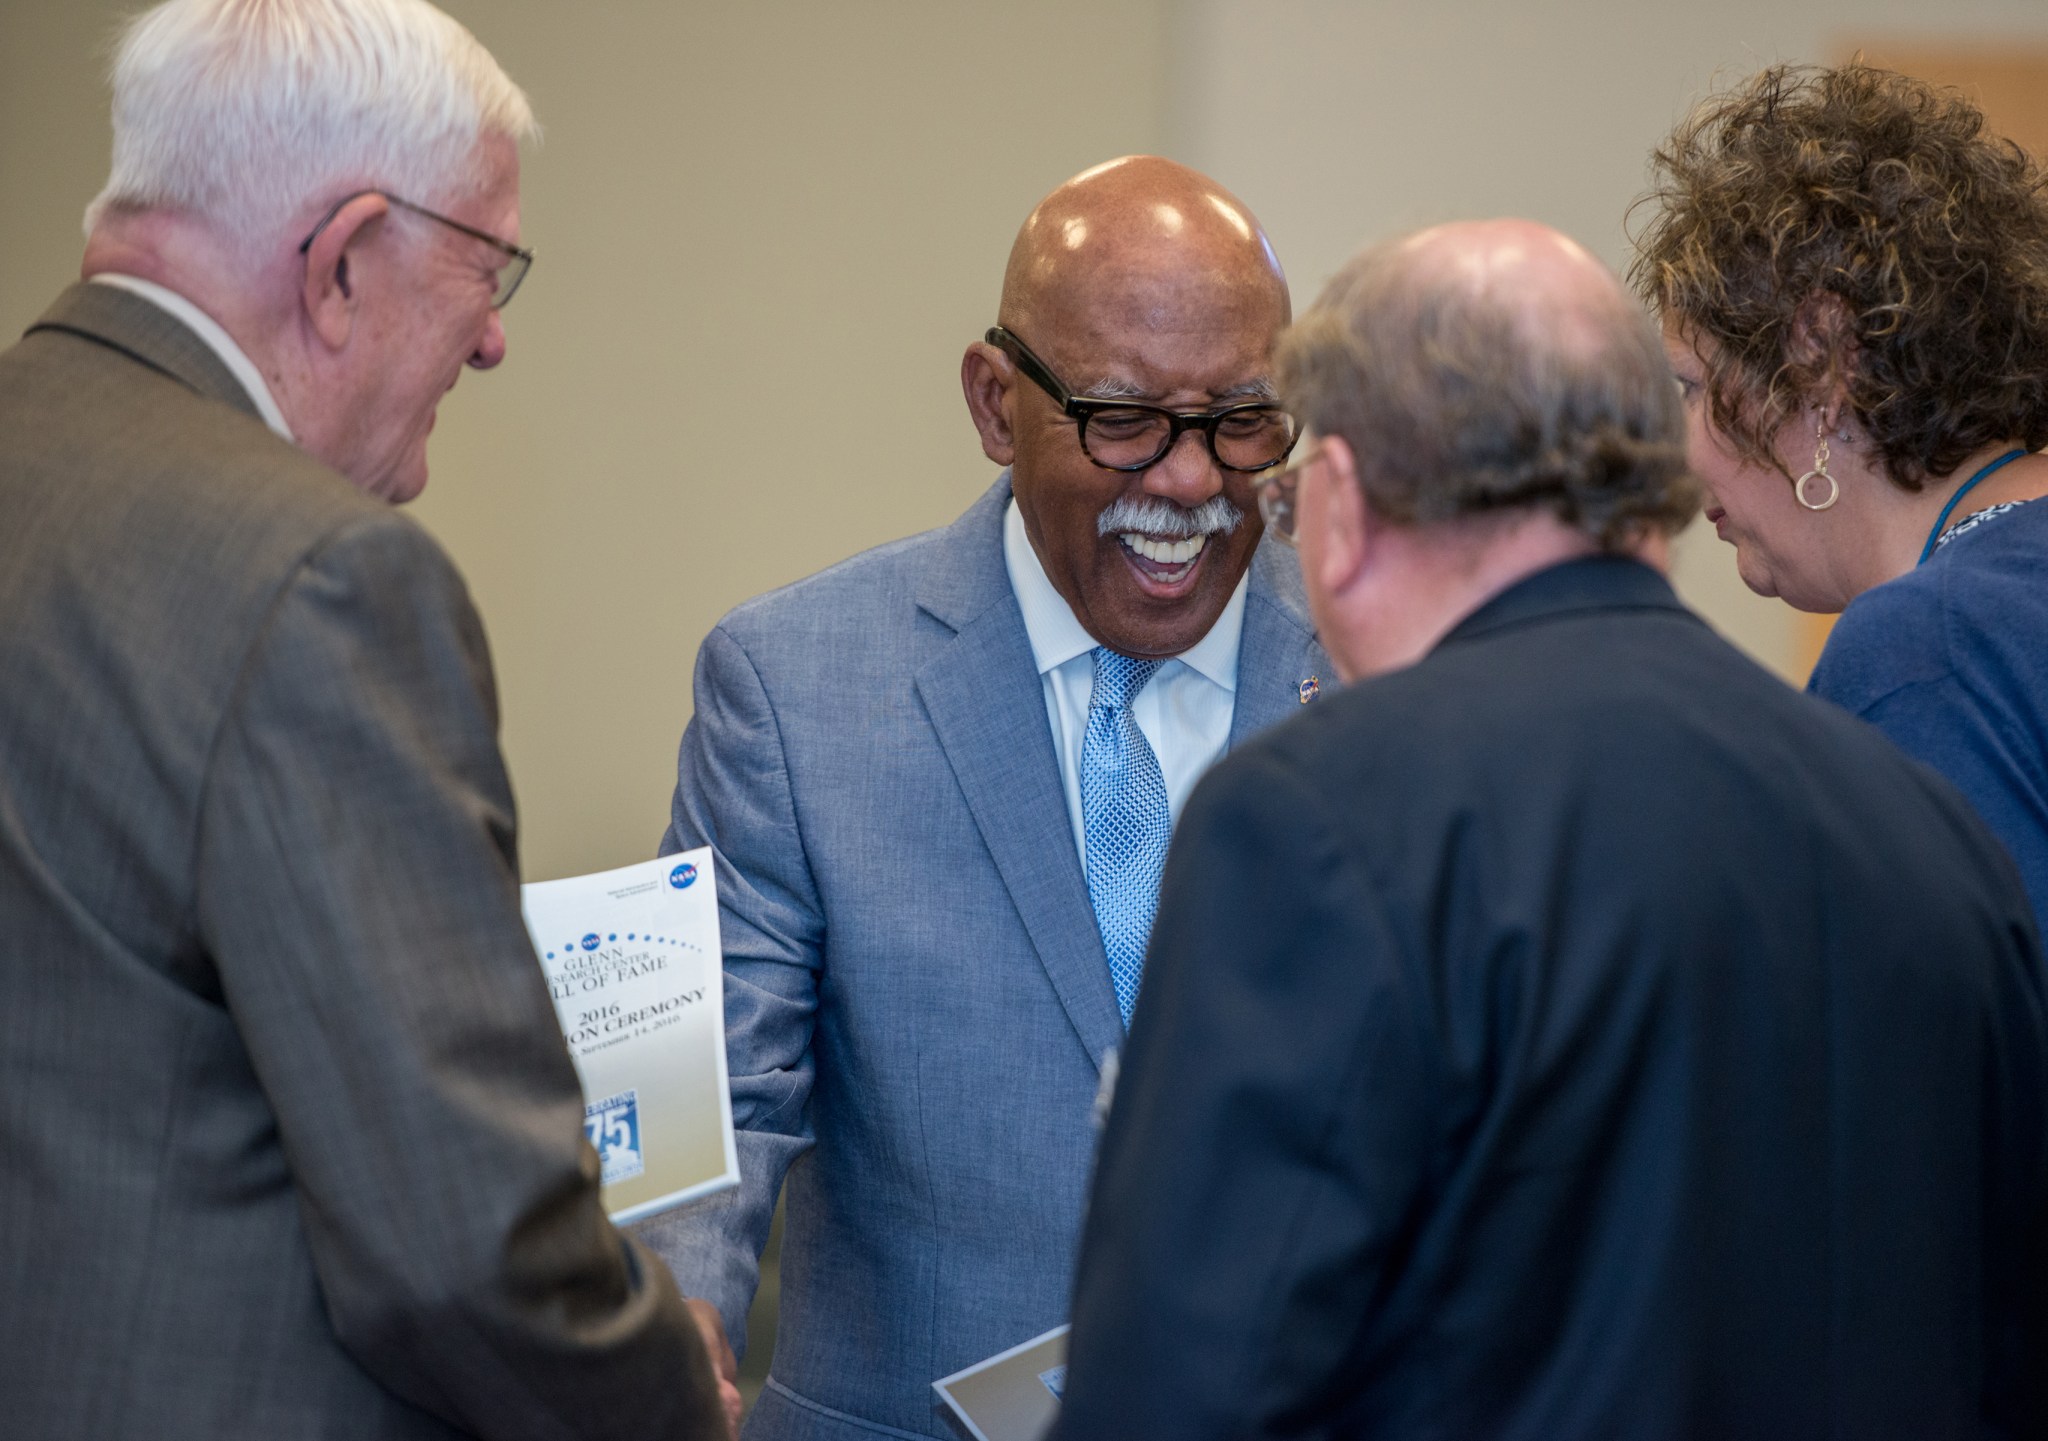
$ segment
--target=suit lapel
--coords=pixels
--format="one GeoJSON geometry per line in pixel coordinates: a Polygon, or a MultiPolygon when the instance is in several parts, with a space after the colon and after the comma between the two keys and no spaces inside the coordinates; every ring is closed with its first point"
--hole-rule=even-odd
{"type": "Polygon", "coordinates": [[[1006,476],[948,531],[920,590],[919,608],[953,630],[914,677],[921,699],[978,829],[1071,1023],[1097,1066],[1122,1041],[1123,1030],[1076,849],[1046,717],[1041,680],[1002,557],[1001,527],[1010,492],[1006,476]]]}
{"type": "MultiPolygon", "coordinates": [[[[915,674],[917,690],[976,824],[1074,1029],[1099,1068],[1107,1052],[1121,1045],[1124,1034],[1078,855],[1046,718],[1041,680],[1002,556],[1002,524],[1010,493],[1007,474],[948,530],[920,587],[918,606],[953,632],[915,674]]],[[[1293,556],[1267,542],[1255,554],[1247,602],[1230,744],[1300,711],[1302,682],[1311,677],[1333,685],[1334,670],[1314,636],[1293,556]]]]}
{"type": "Polygon", "coordinates": [[[1336,677],[1332,662],[1314,637],[1297,562],[1279,543],[1267,539],[1254,554],[1240,651],[1238,683],[1229,741],[1231,750],[1255,732],[1300,712],[1304,682],[1314,679],[1316,691],[1335,687],[1336,677]]]}
{"type": "Polygon", "coordinates": [[[258,407],[217,354],[187,325],[148,299],[110,285],[81,282],[66,289],[46,313],[27,331],[62,331],[108,347],[202,395],[226,404],[263,423],[258,407]]]}

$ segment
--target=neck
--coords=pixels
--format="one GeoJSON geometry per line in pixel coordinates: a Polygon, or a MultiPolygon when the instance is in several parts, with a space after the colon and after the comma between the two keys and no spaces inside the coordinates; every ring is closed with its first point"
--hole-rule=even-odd
{"type": "Polygon", "coordinates": [[[271,302],[290,282],[286,267],[273,267],[275,274],[252,270],[211,227],[182,215],[157,210],[104,216],[89,237],[81,268],[82,279],[113,272],[157,283],[188,300],[220,325],[258,370],[290,427],[300,435],[303,405],[289,377],[300,368],[289,365],[292,307],[271,302]]]}
{"type": "MultiPolygon", "coordinates": [[[[1970,457],[1940,484],[1938,502],[1928,505],[1933,514],[1920,544],[1923,552],[1937,522],[1944,533],[1980,511],[2016,500],[2030,500],[2048,493],[2048,458],[2027,453],[2023,443],[2009,440],[1985,449],[1970,457]],[[1998,467],[1972,486],[1973,479],[1992,465],[1998,467]],[[2016,450],[2022,454],[2001,465],[2001,460],[2016,450]]],[[[1912,563],[1919,563],[1922,551],[1916,551],[1912,563]]]]}
{"type": "Polygon", "coordinates": [[[2019,441],[1990,445],[1966,458],[1950,475],[1929,480],[1918,492],[1906,492],[1890,481],[1879,464],[1856,457],[1853,474],[1845,478],[1842,497],[1844,543],[1838,549],[1842,558],[1838,582],[1838,610],[1867,590],[1915,569],[1938,519],[1944,532],[1979,511],[2010,501],[2036,498],[2048,493],[2048,457],[2028,454],[2006,465],[1964,494],[1942,520],[1942,512],[1978,472],[2012,450],[2025,448],[2019,441]]]}
{"type": "MultiPolygon", "coordinates": [[[[1587,535],[1547,515],[1426,527],[1404,527],[1381,523],[1373,540],[1374,559],[1332,603],[1322,636],[1347,682],[1410,666],[1428,654],[1456,625],[1494,597],[1525,578],[1563,562],[1599,553],[1599,548],[1587,535]]],[[[1629,552],[1662,569],[1668,552],[1662,535],[1647,540],[1629,552]]]]}

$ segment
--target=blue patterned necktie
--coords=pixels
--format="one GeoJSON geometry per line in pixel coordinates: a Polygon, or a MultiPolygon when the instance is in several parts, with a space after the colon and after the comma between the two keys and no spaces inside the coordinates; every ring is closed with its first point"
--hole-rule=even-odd
{"type": "Polygon", "coordinates": [[[1133,718],[1130,703],[1163,662],[1134,659],[1100,646],[1094,651],[1094,679],[1081,760],[1081,792],[1084,824],[1086,881],[1105,949],[1120,1013],[1128,1028],[1140,982],[1146,946],[1153,923],[1171,824],[1166,790],[1159,761],[1133,718]]]}

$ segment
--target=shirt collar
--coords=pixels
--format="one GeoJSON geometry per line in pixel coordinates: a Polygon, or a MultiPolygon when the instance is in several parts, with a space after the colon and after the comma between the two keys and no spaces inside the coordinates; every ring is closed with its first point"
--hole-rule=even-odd
{"type": "Polygon", "coordinates": [[[1676,596],[1667,578],[1649,565],[1628,555],[1597,554],[1558,562],[1524,577],[1489,599],[1457,623],[1438,645],[1446,646],[1508,628],[1565,615],[1601,611],[1661,609],[1698,621],[1676,596]]]}
{"type": "MultiPolygon", "coordinates": [[[[1052,585],[1028,537],[1014,497],[1007,506],[1004,524],[1004,555],[1011,585],[1020,605],[1038,671],[1042,675],[1095,648],[1097,643],[1079,623],[1067,602],[1052,585]]],[[[1247,568],[1214,626],[1192,647],[1175,658],[1230,693],[1235,691],[1249,577],[1247,568]]]]}
{"type": "Polygon", "coordinates": [[[152,302],[186,325],[211,348],[246,392],[269,428],[286,441],[296,443],[292,432],[259,370],[224,328],[191,301],[164,286],[142,278],[114,272],[105,272],[92,276],[91,281],[131,292],[152,302]]]}

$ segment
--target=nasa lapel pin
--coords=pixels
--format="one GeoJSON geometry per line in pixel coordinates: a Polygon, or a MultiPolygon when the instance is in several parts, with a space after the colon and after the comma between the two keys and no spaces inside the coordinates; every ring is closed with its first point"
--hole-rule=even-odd
{"type": "Polygon", "coordinates": [[[1318,696],[1320,691],[1320,685],[1318,676],[1311,675],[1300,682],[1298,690],[1300,704],[1306,705],[1318,696]]]}

